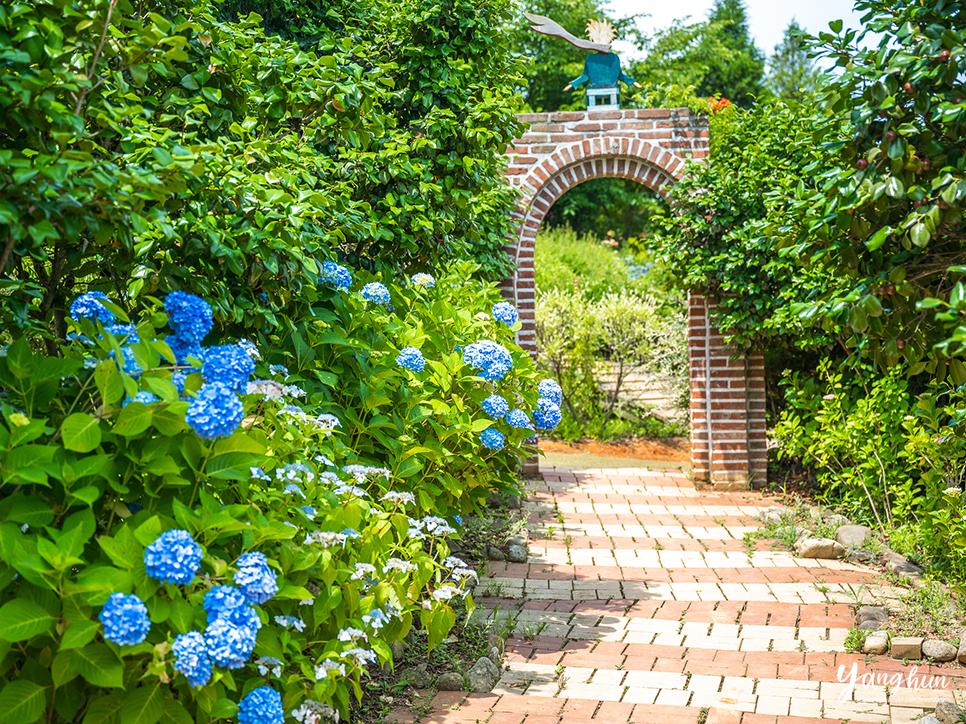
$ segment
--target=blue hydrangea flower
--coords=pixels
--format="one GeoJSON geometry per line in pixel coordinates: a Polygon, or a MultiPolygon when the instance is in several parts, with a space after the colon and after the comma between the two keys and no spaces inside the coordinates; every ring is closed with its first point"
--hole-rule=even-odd
{"type": "Polygon", "coordinates": [[[236,587],[224,585],[213,586],[204,596],[203,607],[207,614],[208,623],[213,622],[216,618],[230,616],[232,611],[246,606],[247,600],[242,591],[236,587]]]}
{"type": "Polygon", "coordinates": [[[506,420],[511,427],[529,429],[534,429],[527,414],[523,410],[515,409],[507,415],[506,420]]]}
{"type": "Polygon", "coordinates": [[[517,309],[511,304],[507,302],[500,302],[495,305],[492,310],[492,315],[496,320],[505,324],[508,326],[512,326],[517,322],[519,317],[517,309]]]}
{"type": "Polygon", "coordinates": [[[420,350],[414,347],[406,347],[401,351],[396,360],[397,365],[404,367],[414,372],[421,372],[424,370],[426,363],[420,350]]]}
{"type": "Polygon", "coordinates": [[[463,522],[462,516],[458,515],[454,515],[453,518],[455,522],[456,522],[458,526],[462,527],[462,520],[463,522]]]}
{"type": "Polygon", "coordinates": [[[206,642],[203,635],[195,630],[188,633],[177,636],[172,646],[172,651],[175,657],[174,668],[184,674],[188,680],[190,686],[197,688],[205,685],[210,679],[212,672],[212,664],[208,655],[206,642]]]}
{"type": "Polygon", "coordinates": [[[560,408],[549,399],[543,398],[538,401],[538,407],[533,414],[534,420],[538,428],[546,430],[552,430],[560,423],[562,416],[560,408]]]}
{"type": "Polygon", "coordinates": [[[221,382],[240,394],[245,394],[251,376],[255,370],[255,364],[250,355],[239,345],[220,345],[206,349],[202,374],[207,382],[221,382]]]}
{"type": "Polygon", "coordinates": [[[172,382],[176,387],[179,393],[184,394],[184,388],[187,376],[184,372],[180,371],[175,371],[172,375],[172,382]]]}
{"type": "Polygon", "coordinates": [[[369,301],[384,305],[390,303],[390,292],[384,284],[377,282],[369,282],[362,289],[362,296],[369,301]]]}
{"type": "Polygon", "coordinates": [[[164,306],[169,318],[169,324],[179,339],[187,343],[200,343],[211,329],[213,322],[213,317],[210,305],[199,296],[175,290],[166,296],[164,306]]]}
{"type": "Polygon", "coordinates": [[[464,363],[479,371],[479,375],[488,381],[502,380],[512,367],[512,358],[509,352],[502,346],[492,341],[485,340],[468,345],[463,351],[463,357],[464,363]]]}
{"type": "Polygon", "coordinates": [[[78,296],[70,306],[70,315],[74,320],[87,319],[98,321],[105,325],[113,324],[117,317],[98,300],[110,300],[105,293],[98,291],[88,291],[78,296]]]}
{"type": "Polygon", "coordinates": [[[147,609],[145,605],[138,596],[119,593],[113,593],[105,604],[98,617],[104,628],[104,638],[118,645],[135,645],[144,641],[151,627],[147,609]]]}
{"type": "Polygon", "coordinates": [[[331,261],[323,261],[322,279],[323,283],[333,287],[339,291],[346,292],[352,287],[352,276],[349,270],[343,266],[331,261]]]}
{"type": "Polygon", "coordinates": [[[106,332],[120,338],[123,343],[130,344],[138,343],[141,341],[134,324],[112,324],[104,328],[106,332]]]}
{"type": "Polygon", "coordinates": [[[261,626],[261,622],[252,608],[246,605],[231,610],[231,615],[219,616],[209,623],[205,633],[206,644],[209,656],[215,665],[231,669],[242,668],[251,656],[254,649],[258,630],[261,626]]]}
{"type": "Polygon", "coordinates": [[[301,506],[301,509],[310,521],[314,520],[317,514],[317,508],[310,506],[301,506]]]}
{"type": "Polygon", "coordinates": [[[280,694],[269,686],[263,686],[250,692],[238,704],[238,724],[284,724],[285,717],[280,694]]]}
{"type": "Polygon", "coordinates": [[[176,335],[170,335],[163,340],[170,348],[178,364],[183,365],[187,364],[190,357],[200,360],[204,360],[204,352],[200,344],[196,342],[183,340],[176,335]]]}
{"type": "Polygon", "coordinates": [[[562,390],[559,384],[555,380],[547,378],[541,381],[538,386],[539,397],[547,399],[559,407],[562,403],[562,390]]]}
{"type": "Polygon", "coordinates": [[[297,484],[292,483],[285,486],[284,491],[285,494],[296,494],[300,496],[303,500],[306,499],[306,495],[302,490],[297,484]]]}
{"type": "Polygon", "coordinates": [[[164,532],[145,550],[144,559],[147,574],[156,580],[178,584],[188,584],[195,578],[203,556],[202,549],[193,539],[188,531],[175,529],[164,532]]]}
{"type": "Polygon", "coordinates": [[[138,402],[144,404],[151,404],[159,401],[159,397],[148,391],[140,391],[135,394],[133,398],[128,395],[121,406],[126,406],[132,402],[138,402]]]}
{"type": "Polygon", "coordinates": [[[250,603],[261,604],[272,598],[279,590],[276,580],[276,575],[269,566],[265,555],[260,552],[248,552],[239,557],[236,563],[238,569],[234,575],[234,581],[242,591],[250,603]]]}
{"type": "Polygon", "coordinates": [[[492,428],[484,429],[480,436],[482,444],[486,447],[493,450],[499,450],[504,446],[505,438],[501,432],[492,428]]]}
{"type": "Polygon", "coordinates": [[[494,419],[501,419],[506,415],[509,410],[508,402],[505,398],[497,394],[493,394],[484,401],[481,406],[484,412],[494,419]]]}
{"type": "Polygon", "coordinates": [[[417,273],[411,276],[411,282],[415,285],[428,289],[433,288],[437,282],[434,277],[426,273],[417,273]]]}
{"type": "Polygon", "coordinates": [[[185,420],[202,439],[213,439],[230,436],[241,423],[244,416],[244,407],[240,399],[231,388],[221,382],[211,382],[202,386],[194,399],[190,402],[185,420]]]}
{"type": "Polygon", "coordinates": [[[132,348],[128,346],[124,346],[120,348],[123,358],[123,364],[118,365],[121,371],[135,378],[139,377],[144,370],[137,362],[132,348]]]}

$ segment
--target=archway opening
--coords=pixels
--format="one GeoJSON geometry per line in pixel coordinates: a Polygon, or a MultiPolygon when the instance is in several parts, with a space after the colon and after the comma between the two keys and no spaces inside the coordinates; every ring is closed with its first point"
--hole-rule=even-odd
{"type": "MultiPolygon", "coordinates": [[[[555,433],[559,442],[593,439],[601,450],[672,463],[688,462],[687,436],[689,393],[687,305],[684,296],[672,290],[653,249],[653,239],[660,231],[669,211],[668,202],[636,178],[591,177],[571,185],[550,202],[537,231],[534,249],[536,342],[538,365],[560,381],[564,390],[563,421],[555,433]]],[[[541,445],[553,451],[552,440],[541,445]]]]}

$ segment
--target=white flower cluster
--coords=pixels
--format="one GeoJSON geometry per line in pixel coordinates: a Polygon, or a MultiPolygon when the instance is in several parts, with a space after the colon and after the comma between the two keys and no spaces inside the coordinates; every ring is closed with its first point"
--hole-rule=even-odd
{"type": "Polygon", "coordinates": [[[334,672],[344,677],[346,676],[345,664],[331,659],[326,659],[315,667],[315,674],[316,680],[320,680],[328,678],[329,674],[334,672]]]}
{"type": "Polygon", "coordinates": [[[408,517],[409,526],[408,535],[412,538],[424,538],[428,535],[433,536],[443,536],[457,532],[443,518],[432,516],[428,516],[419,521],[408,517]]]}
{"type": "Polygon", "coordinates": [[[445,585],[441,586],[434,591],[432,595],[435,600],[440,601],[449,600],[455,596],[462,594],[464,592],[455,586],[446,583],[445,585]]]}
{"type": "Polygon", "coordinates": [[[349,536],[344,533],[340,533],[325,531],[314,531],[306,535],[304,545],[309,545],[315,543],[319,544],[324,548],[340,545],[344,548],[349,536]]]}
{"type": "Polygon", "coordinates": [[[376,573],[376,568],[372,564],[359,562],[355,564],[355,569],[349,578],[352,580],[360,580],[369,575],[376,573]]]}
{"type": "Polygon", "coordinates": [[[415,497],[413,493],[407,492],[388,491],[380,500],[383,502],[391,502],[403,504],[403,505],[415,503],[415,497]]]}
{"type": "Polygon", "coordinates": [[[389,558],[386,562],[382,569],[383,573],[387,573],[392,570],[398,570],[404,573],[410,572],[416,570],[416,565],[409,561],[397,558],[389,558]]]}
{"type": "Polygon", "coordinates": [[[260,657],[254,661],[258,671],[259,675],[265,676],[270,672],[277,678],[281,677],[282,665],[282,661],[273,657],[260,657]]]}
{"type": "Polygon", "coordinates": [[[390,469],[354,464],[343,466],[342,470],[353,477],[360,484],[365,482],[369,476],[383,476],[388,479],[391,474],[390,469]]]}
{"type": "Polygon", "coordinates": [[[301,724],[321,724],[322,719],[330,719],[338,724],[340,721],[340,716],[337,710],[325,703],[312,700],[305,700],[298,709],[292,710],[291,715],[295,720],[301,724]]]}

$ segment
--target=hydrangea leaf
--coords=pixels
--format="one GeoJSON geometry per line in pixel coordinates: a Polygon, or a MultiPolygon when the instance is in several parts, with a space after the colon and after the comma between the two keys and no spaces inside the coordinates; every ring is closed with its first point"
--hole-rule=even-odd
{"type": "Polygon", "coordinates": [[[65,419],[61,428],[61,432],[65,448],[77,452],[86,453],[95,449],[101,443],[101,433],[98,420],[88,413],[74,413],[65,419]]]}
{"type": "Polygon", "coordinates": [[[49,630],[53,623],[53,619],[49,612],[36,603],[23,598],[17,598],[6,603],[0,609],[0,638],[7,641],[14,642],[26,640],[43,633],[49,630]]]}
{"type": "Polygon", "coordinates": [[[3,713],[4,721],[10,724],[30,724],[40,717],[47,705],[47,690],[32,682],[20,680],[8,682],[0,693],[0,709],[3,713]]]}

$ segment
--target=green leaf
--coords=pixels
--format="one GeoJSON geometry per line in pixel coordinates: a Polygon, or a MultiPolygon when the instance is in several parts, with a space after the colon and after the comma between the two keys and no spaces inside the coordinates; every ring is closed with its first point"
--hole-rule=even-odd
{"type": "Polygon", "coordinates": [[[51,675],[54,686],[58,688],[71,681],[79,675],[71,666],[71,660],[72,656],[70,651],[60,650],[54,658],[51,668],[51,675]]]}
{"type": "Polygon", "coordinates": [[[156,684],[152,686],[144,686],[127,693],[121,709],[121,721],[125,724],[156,724],[163,714],[164,706],[161,686],[156,684]]]}
{"type": "Polygon", "coordinates": [[[117,713],[121,708],[123,701],[113,692],[95,700],[88,705],[83,724],[109,724],[115,721],[115,717],[117,713]]]}
{"type": "Polygon", "coordinates": [[[90,620],[82,620],[72,623],[65,631],[60,646],[61,651],[78,648],[87,645],[94,637],[99,630],[101,625],[98,621],[90,620]]]}
{"type": "Polygon", "coordinates": [[[6,603],[0,609],[0,638],[6,641],[15,642],[26,640],[46,632],[52,627],[53,619],[51,615],[36,603],[22,598],[17,598],[6,603]]]}
{"type": "Polygon", "coordinates": [[[101,433],[98,420],[87,413],[74,413],[64,420],[61,429],[62,438],[66,449],[82,453],[92,452],[101,442],[101,433]]]}
{"type": "Polygon", "coordinates": [[[38,720],[43,713],[47,705],[47,690],[32,682],[21,680],[8,682],[0,693],[0,715],[6,724],[30,724],[38,720]]]}
{"type": "Polygon", "coordinates": [[[151,425],[152,415],[151,408],[144,404],[139,402],[131,402],[122,409],[112,430],[114,432],[125,437],[132,437],[142,434],[151,425]]]}
{"type": "Polygon", "coordinates": [[[166,688],[163,692],[163,702],[164,710],[159,724],[193,724],[193,720],[181,702],[175,700],[166,688]]]}
{"type": "Polygon", "coordinates": [[[187,601],[181,598],[177,598],[172,603],[168,619],[178,633],[186,633],[194,628],[195,608],[187,601]]]}
{"type": "Polygon", "coordinates": [[[866,246],[870,251],[874,251],[880,248],[884,244],[892,230],[891,226],[886,226],[881,228],[866,241],[866,246]]]}
{"type": "Polygon", "coordinates": [[[112,405],[119,401],[124,393],[124,387],[116,363],[112,358],[101,362],[95,370],[94,376],[96,385],[104,403],[112,405]]]}
{"type": "Polygon", "coordinates": [[[185,417],[189,403],[185,402],[176,402],[171,404],[158,405],[154,410],[152,416],[152,423],[162,435],[169,436],[174,436],[186,428],[185,417]]]}
{"type": "Polygon", "coordinates": [[[54,514],[48,505],[36,496],[27,496],[22,493],[11,496],[11,501],[6,520],[35,527],[49,524],[53,520],[54,514]]]}
{"type": "Polygon", "coordinates": [[[107,645],[96,643],[73,651],[72,658],[72,665],[82,677],[95,686],[114,688],[123,688],[123,666],[121,662],[107,645]]]}
{"type": "Polygon", "coordinates": [[[912,242],[917,246],[922,247],[928,244],[931,237],[931,233],[924,222],[920,222],[913,227],[910,234],[912,242]]]}

